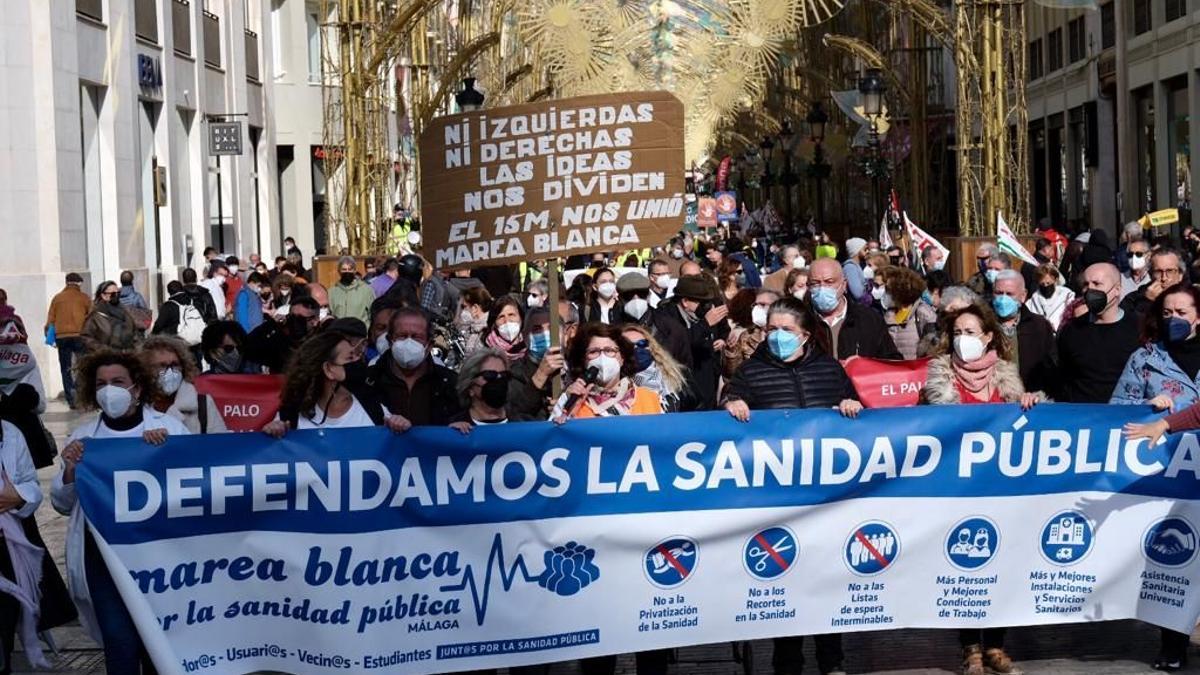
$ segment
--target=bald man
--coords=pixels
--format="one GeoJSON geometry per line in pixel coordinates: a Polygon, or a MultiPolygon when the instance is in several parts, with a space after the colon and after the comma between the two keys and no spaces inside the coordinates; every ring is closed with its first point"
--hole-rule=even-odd
{"type": "Polygon", "coordinates": [[[1060,391],[1051,393],[1055,400],[1078,403],[1107,403],[1129,357],[1139,345],[1139,331],[1136,315],[1121,309],[1120,304],[1122,287],[1120,271],[1112,263],[1096,263],[1086,268],[1083,275],[1085,302],[1089,313],[1071,321],[1058,334],[1059,378],[1060,391]]]}
{"type": "Polygon", "coordinates": [[[872,309],[846,296],[847,283],[842,266],[832,259],[822,258],[812,264],[808,281],[808,294],[810,305],[815,309],[836,351],[836,358],[844,360],[854,356],[898,360],[903,358],[896,346],[881,315],[872,309]]]}
{"type": "Polygon", "coordinates": [[[1016,357],[1021,378],[1026,390],[1031,392],[1044,391],[1054,383],[1057,364],[1057,352],[1054,328],[1046,319],[1030,311],[1024,304],[1027,299],[1027,292],[1024,277],[1020,272],[1009,269],[999,272],[993,286],[993,307],[1005,333],[1016,348],[1016,357]]]}

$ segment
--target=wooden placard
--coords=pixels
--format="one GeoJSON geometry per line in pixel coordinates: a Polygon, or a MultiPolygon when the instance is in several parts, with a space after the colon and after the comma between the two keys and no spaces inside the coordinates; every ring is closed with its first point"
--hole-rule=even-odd
{"type": "Polygon", "coordinates": [[[423,253],[437,269],[452,269],[661,245],[681,230],[686,216],[684,166],[684,109],[682,103],[669,92],[624,92],[506,107],[436,118],[420,139],[423,253]]]}

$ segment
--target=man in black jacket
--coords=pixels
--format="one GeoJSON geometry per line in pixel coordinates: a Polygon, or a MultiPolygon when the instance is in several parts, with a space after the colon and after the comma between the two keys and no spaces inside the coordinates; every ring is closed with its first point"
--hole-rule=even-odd
{"type": "Polygon", "coordinates": [[[391,348],[379,358],[368,374],[368,384],[374,388],[388,412],[401,416],[414,426],[447,426],[462,408],[456,390],[456,374],[451,370],[433,362],[430,356],[430,346],[432,342],[432,327],[425,313],[418,309],[405,307],[395,310],[390,321],[388,334],[391,348]]]}
{"type": "Polygon", "coordinates": [[[851,357],[858,356],[881,359],[899,360],[903,358],[890,335],[883,319],[876,311],[857,302],[849,302],[845,294],[847,284],[840,265],[834,259],[824,258],[814,262],[810,269],[808,284],[808,293],[811,305],[822,320],[820,327],[836,352],[836,358],[843,361],[851,357]]]}
{"type": "Polygon", "coordinates": [[[217,314],[211,295],[208,290],[198,285],[197,280],[197,273],[191,268],[182,270],[181,277],[183,285],[183,290],[173,295],[160,307],[158,319],[152,327],[152,333],[158,335],[169,335],[173,336],[177,334],[181,307],[189,305],[194,307],[198,310],[206,325],[217,320],[217,314]]]}
{"type": "Polygon", "coordinates": [[[679,279],[672,298],[661,305],[667,317],[682,324],[687,332],[692,357],[691,368],[688,372],[688,383],[697,398],[697,410],[710,410],[715,408],[717,403],[717,387],[720,370],[719,355],[729,331],[726,321],[728,308],[722,305],[715,305],[710,283],[701,275],[686,275],[679,279]]]}
{"type": "Polygon", "coordinates": [[[1024,305],[1027,293],[1023,275],[1015,270],[1004,270],[998,275],[993,288],[993,306],[1005,333],[1012,342],[1015,336],[1015,348],[1020,375],[1027,392],[1045,392],[1056,382],[1057,358],[1057,349],[1054,329],[1046,319],[1029,311],[1024,305]]]}
{"type": "Polygon", "coordinates": [[[312,297],[294,297],[289,307],[289,314],[282,323],[274,320],[266,320],[249,333],[246,340],[245,353],[247,360],[265,366],[270,373],[278,374],[284,372],[296,347],[319,326],[319,305],[312,297]]]}
{"type": "Polygon", "coordinates": [[[655,339],[685,368],[692,367],[692,354],[686,328],[680,319],[673,318],[665,307],[661,309],[652,308],[649,303],[650,288],[648,278],[637,272],[630,272],[621,276],[617,282],[617,290],[619,294],[619,304],[622,308],[621,321],[638,324],[650,330],[655,339]]]}

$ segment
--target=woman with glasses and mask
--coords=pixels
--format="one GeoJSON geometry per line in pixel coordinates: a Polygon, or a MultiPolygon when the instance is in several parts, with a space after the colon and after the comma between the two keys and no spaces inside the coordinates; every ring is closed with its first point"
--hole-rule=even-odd
{"type": "Polygon", "coordinates": [[[551,419],[560,424],[569,419],[631,415],[658,414],[663,412],[661,399],[653,390],[636,385],[634,378],[637,368],[634,346],[622,333],[619,327],[595,322],[582,325],[568,347],[567,362],[572,381],[556,404],[551,419]],[[568,410],[566,403],[574,401],[568,410]]]}
{"type": "Polygon", "coordinates": [[[133,675],[156,672],[135,626],[90,532],[76,495],[76,469],[92,439],[119,438],[141,438],[148,444],[160,446],[171,436],[190,434],[189,430],[177,419],[155,409],[151,404],[158,395],[157,379],[135,353],[101,350],[86,357],[78,366],[78,402],[83,409],[100,409],[100,415],[82,422],[71,434],[61,453],[62,465],[51,486],[51,502],[57,512],[70,518],[67,529],[66,553],[69,588],[79,610],[81,623],[93,638],[103,645],[107,672],[133,675]]]}
{"type": "Polygon", "coordinates": [[[634,324],[627,324],[622,327],[622,335],[633,344],[636,371],[633,377],[635,385],[653,390],[661,399],[664,412],[676,412],[690,410],[695,403],[688,391],[686,377],[682,366],[662,345],[647,327],[634,324]]]}
{"type": "Polygon", "coordinates": [[[84,321],[80,334],[85,352],[90,352],[105,348],[121,350],[134,348],[140,338],[141,333],[132,314],[119,304],[119,287],[115,282],[105,281],[98,285],[94,297],[93,308],[84,321]]]}
{"type": "Polygon", "coordinates": [[[223,320],[210,323],[203,330],[200,348],[207,367],[203,374],[254,374],[261,373],[261,368],[245,359],[245,346],[247,335],[241,325],[235,321],[223,320]]]}
{"type": "Polygon", "coordinates": [[[143,343],[138,352],[144,364],[157,381],[157,391],[150,403],[156,411],[164,413],[182,422],[192,434],[201,433],[201,426],[198,412],[199,400],[193,381],[198,371],[186,343],[177,338],[162,336],[152,336],[143,343]]]}
{"type": "Polygon", "coordinates": [[[509,419],[507,408],[509,385],[512,379],[507,358],[503,352],[493,349],[482,349],[467,356],[459,370],[456,388],[463,410],[449,426],[467,435],[474,427],[507,423],[509,419]]]}

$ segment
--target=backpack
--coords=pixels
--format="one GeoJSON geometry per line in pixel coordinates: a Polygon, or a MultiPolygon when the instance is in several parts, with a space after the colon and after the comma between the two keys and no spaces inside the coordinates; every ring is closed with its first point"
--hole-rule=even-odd
{"type": "Polygon", "coordinates": [[[172,300],[178,307],[179,318],[176,331],[176,335],[185,341],[190,347],[200,344],[203,332],[206,326],[205,322],[199,310],[193,304],[185,304],[172,300]]]}

